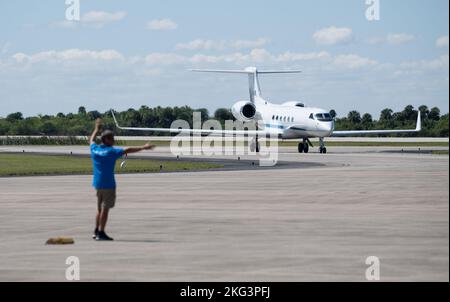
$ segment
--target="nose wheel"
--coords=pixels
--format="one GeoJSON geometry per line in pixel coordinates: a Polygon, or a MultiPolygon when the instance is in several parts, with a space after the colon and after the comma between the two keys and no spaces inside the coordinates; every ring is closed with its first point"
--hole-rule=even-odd
{"type": "Polygon", "coordinates": [[[319,147],[319,153],[325,154],[326,152],[327,154],[327,150],[326,147],[319,147]]]}
{"type": "Polygon", "coordinates": [[[323,138],[319,138],[319,145],[320,143],[319,149],[319,153],[324,154],[328,153],[327,152],[327,150],[325,146],[323,138]]]}

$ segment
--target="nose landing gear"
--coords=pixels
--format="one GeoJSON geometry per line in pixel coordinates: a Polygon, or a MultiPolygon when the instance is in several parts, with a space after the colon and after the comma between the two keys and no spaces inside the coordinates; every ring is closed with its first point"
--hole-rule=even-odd
{"type": "Polygon", "coordinates": [[[324,143],[324,139],[323,138],[319,138],[319,142],[320,146],[319,149],[319,153],[324,154],[328,153],[327,152],[327,150],[324,143]]]}
{"type": "MultiPolygon", "coordinates": [[[[308,138],[304,138],[298,145],[298,152],[301,153],[307,153],[309,152],[309,148],[310,146],[313,147],[312,143],[310,142],[308,138]]],[[[328,153],[327,152],[327,150],[325,146],[324,140],[323,138],[319,138],[319,145],[320,143],[319,149],[319,153],[324,154],[328,153]]]]}

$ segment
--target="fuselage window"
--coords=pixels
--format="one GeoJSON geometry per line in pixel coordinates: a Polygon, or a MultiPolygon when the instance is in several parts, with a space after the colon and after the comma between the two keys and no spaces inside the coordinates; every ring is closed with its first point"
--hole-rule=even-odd
{"type": "Polygon", "coordinates": [[[272,120],[276,119],[275,118],[274,114],[272,117],[272,120]]]}

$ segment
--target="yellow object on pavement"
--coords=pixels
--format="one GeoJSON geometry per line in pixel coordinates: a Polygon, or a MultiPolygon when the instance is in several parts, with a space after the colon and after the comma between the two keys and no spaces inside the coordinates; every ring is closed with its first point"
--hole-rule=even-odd
{"type": "Polygon", "coordinates": [[[57,237],[55,238],[49,238],[46,242],[46,244],[74,244],[74,239],[69,237],[57,237]]]}

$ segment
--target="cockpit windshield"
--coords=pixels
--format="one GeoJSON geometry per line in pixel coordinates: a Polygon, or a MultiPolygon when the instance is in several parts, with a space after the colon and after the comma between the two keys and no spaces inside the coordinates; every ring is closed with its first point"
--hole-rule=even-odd
{"type": "Polygon", "coordinates": [[[314,115],[315,119],[319,121],[328,122],[333,120],[332,116],[328,113],[319,113],[314,115]]]}

